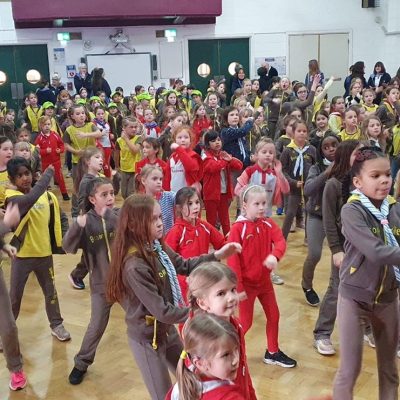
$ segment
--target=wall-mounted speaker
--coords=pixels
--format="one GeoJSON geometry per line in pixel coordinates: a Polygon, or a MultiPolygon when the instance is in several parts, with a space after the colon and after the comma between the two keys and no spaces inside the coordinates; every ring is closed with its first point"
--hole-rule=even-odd
{"type": "Polygon", "coordinates": [[[376,8],[377,6],[377,1],[375,0],[362,0],[362,8],[376,8]]]}

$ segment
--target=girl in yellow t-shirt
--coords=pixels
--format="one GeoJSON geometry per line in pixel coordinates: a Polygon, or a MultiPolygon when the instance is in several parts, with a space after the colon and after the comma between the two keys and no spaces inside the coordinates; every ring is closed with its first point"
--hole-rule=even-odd
{"type": "Polygon", "coordinates": [[[5,192],[6,186],[9,182],[7,170],[7,165],[8,161],[12,158],[13,154],[13,145],[11,141],[5,136],[1,136],[0,139],[0,207],[4,207],[5,196],[5,192]]]}
{"type": "Polygon", "coordinates": [[[343,141],[352,139],[356,140],[360,140],[361,136],[361,132],[358,124],[358,120],[357,113],[354,107],[356,106],[351,106],[345,111],[344,116],[344,129],[342,129],[338,135],[341,139],[343,141]]]}
{"type": "Polygon", "coordinates": [[[135,184],[136,163],[141,160],[141,153],[142,145],[141,147],[143,127],[139,121],[131,117],[127,117],[122,120],[122,132],[121,137],[117,139],[115,150],[115,165],[121,176],[121,194],[124,199],[126,198],[134,192],[135,184]]]}

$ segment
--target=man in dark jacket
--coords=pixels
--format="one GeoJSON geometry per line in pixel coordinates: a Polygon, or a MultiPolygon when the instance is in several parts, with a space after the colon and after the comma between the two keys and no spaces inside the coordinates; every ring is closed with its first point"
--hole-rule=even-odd
{"type": "Polygon", "coordinates": [[[272,81],[271,81],[273,77],[278,76],[278,71],[267,63],[266,62],[262,64],[260,68],[258,68],[257,73],[259,76],[260,92],[262,93],[267,90],[269,91],[271,89],[272,85],[272,81]]]}
{"type": "Polygon", "coordinates": [[[79,91],[82,87],[86,88],[87,92],[91,93],[92,86],[91,81],[91,75],[87,72],[87,68],[86,64],[82,63],[80,64],[79,65],[79,70],[78,74],[75,75],[74,80],[74,84],[76,92],[79,93],[79,91]]]}

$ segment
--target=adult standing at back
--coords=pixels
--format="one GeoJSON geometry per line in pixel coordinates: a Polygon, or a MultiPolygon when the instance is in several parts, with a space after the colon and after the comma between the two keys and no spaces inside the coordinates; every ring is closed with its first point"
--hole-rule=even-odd
{"type": "Polygon", "coordinates": [[[245,78],[245,74],[243,66],[240,64],[236,64],[235,69],[235,73],[232,78],[231,85],[231,96],[234,95],[236,89],[239,89],[243,87],[243,82],[245,78]]]}
{"type": "Polygon", "coordinates": [[[75,75],[74,80],[74,84],[76,92],[78,94],[80,90],[83,86],[87,91],[89,93],[90,93],[92,89],[91,80],[92,78],[90,74],[88,74],[87,69],[87,65],[83,63],[81,63],[78,68],[79,72],[75,75]]]}
{"type": "Polygon", "coordinates": [[[365,65],[363,61],[358,61],[351,67],[350,68],[351,73],[350,75],[346,77],[344,84],[345,92],[344,97],[349,96],[350,90],[350,86],[352,82],[353,79],[360,78],[363,88],[361,89],[363,89],[369,86],[368,85],[364,76],[365,72],[365,65]]]}
{"type": "Polygon", "coordinates": [[[381,103],[383,90],[388,86],[391,79],[391,76],[387,73],[384,64],[379,61],[375,64],[373,72],[370,76],[368,80],[368,86],[373,89],[374,89],[376,97],[374,103],[379,105],[381,103]]]}
{"type": "Polygon", "coordinates": [[[97,68],[97,67],[93,69],[92,74],[92,95],[96,96],[98,92],[105,92],[107,98],[111,98],[111,89],[107,81],[104,77],[104,69],[102,68],[97,68]]]}
{"type": "Polygon", "coordinates": [[[276,76],[278,76],[278,71],[272,66],[271,66],[266,62],[262,63],[262,64],[260,68],[258,68],[257,73],[259,76],[260,91],[261,95],[264,91],[268,91],[271,89],[272,85],[272,78],[276,76]]]}
{"type": "Polygon", "coordinates": [[[308,65],[309,71],[306,76],[305,79],[305,85],[309,91],[311,87],[315,76],[318,75],[320,76],[320,84],[324,86],[324,74],[320,70],[319,64],[317,60],[315,59],[310,59],[308,65]]]}

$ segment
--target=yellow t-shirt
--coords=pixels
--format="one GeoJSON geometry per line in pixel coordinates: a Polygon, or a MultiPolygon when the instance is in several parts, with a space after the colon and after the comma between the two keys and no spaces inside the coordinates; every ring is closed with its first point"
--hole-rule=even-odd
{"type": "Polygon", "coordinates": [[[339,133],[342,129],[343,120],[342,120],[341,116],[334,114],[330,114],[328,122],[329,127],[332,132],[336,134],[340,134],[339,133]]]}
{"type": "MultiPolygon", "coordinates": [[[[17,256],[22,258],[39,257],[43,257],[50,256],[52,253],[49,231],[50,211],[50,207],[47,192],[46,192],[39,197],[39,198],[29,211],[29,220],[27,221],[28,227],[20,249],[17,254],[17,256]]],[[[12,197],[16,195],[16,191],[6,189],[6,197],[12,197]]]]}
{"type": "Polygon", "coordinates": [[[363,107],[364,108],[366,112],[371,113],[375,113],[378,107],[378,105],[376,104],[371,105],[373,106],[367,106],[364,102],[363,107]]]}
{"type": "Polygon", "coordinates": [[[0,171],[0,207],[3,207],[5,202],[5,198],[6,184],[10,182],[9,181],[7,170],[3,170],[5,171],[0,171]]]}
{"type": "MultiPolygon", "coordinates": [[[[130,150],[128,146],[123,138],[117,138],[117,149],[120,150],[120,170],[124,172],[136,172],[136,162],[141,161],[141,154],[140,152],[133,154],[130,150]]],[[[141,135],[136,135],[128,141],[133,144],[141,144],[141,135]]]]}
{"type": "MultiPolygon", "coordinates": [[[[67,128],[63,138],[64,142],[69,144],[76,150],[83,150],[89,146],[95,146],[96,143],[95,138],[91,137],[87,138],[79,138],[75,135],[79,132],[85,133],[89,133],[93,132],[93,123],[89,122],[82,127],[76,127],[72,125],[67,128]]],[[[72,163],[77,164],[79,160],[80,156],[76,154],[72,154],[72,163]]]]}
{"type": "Polygon", "coordinates": [[[361,132],[359,128],[358,127],[354,134],[350,134],[344,129],[340,131],[338,135],[341,139],[342,141],[351,140],[360,140],[361,136],[361,132]]]}

